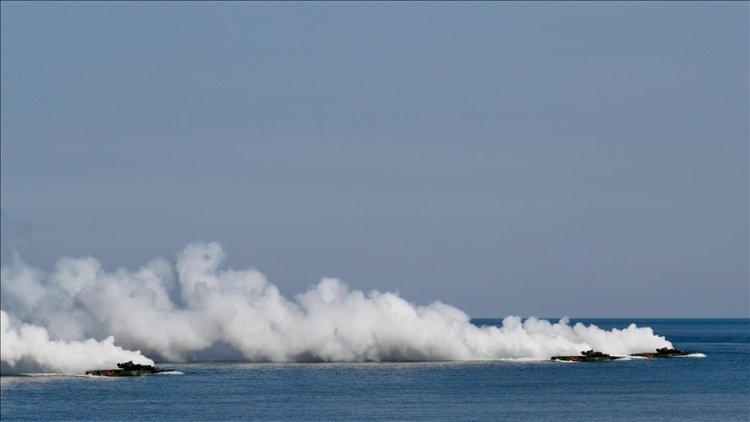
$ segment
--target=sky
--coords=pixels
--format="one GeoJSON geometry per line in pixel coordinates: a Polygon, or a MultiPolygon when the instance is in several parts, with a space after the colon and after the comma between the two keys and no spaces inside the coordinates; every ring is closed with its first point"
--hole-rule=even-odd
{"type": "Polygon", "coordinates": [[[355,289],[393,291],[418,304],[441,300],[477,317],[527,316],[616,317],[748,317],[749,312],[748,239],[748,6],[747,2],[405,3],[1,2],[0,193],[4,264],[15,249],[26,262],[50,272],[61,257],[95,256],[106,269],[136,268],[159,256],[172,260],[191,241],[218,241],[226,252],[228,268],[257,268],[290,297],[327,277],[340,277],[355,289]]]}

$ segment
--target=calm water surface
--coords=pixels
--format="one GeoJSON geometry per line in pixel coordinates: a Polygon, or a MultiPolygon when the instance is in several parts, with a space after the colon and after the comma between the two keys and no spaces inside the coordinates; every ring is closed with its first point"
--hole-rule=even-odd
{"type": "MultiPolygon", "coordinates": [[[[78,377],[63,376],[5,377],[0,378],[0,419],[5,420],[322,420],[707,420],[750,420],[750,319],[584,320],[604,328],[624,328],[631,322],[654,328],[656,334],[665,335],[679,349],[707,354],[706,358],[646,359],[597,363],[521,362],[374,363],[344,364],[313,363],[303,364],[192,363],[161,365],[177,368],[183,375],[157,375],[133,378],[78,377]]],[[[478,324],[500,322],[496,320],[476,320],[478,324]]]]}

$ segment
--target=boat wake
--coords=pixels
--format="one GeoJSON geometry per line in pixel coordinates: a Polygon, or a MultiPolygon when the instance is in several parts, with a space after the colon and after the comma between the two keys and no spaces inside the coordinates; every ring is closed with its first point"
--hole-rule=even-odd
{"type": "Polygon", "coordinates": [[[69,374],[55,373],[21,373],[20,376],[31,377],[52,377],[69,376],[73,376],[69,374]]]}

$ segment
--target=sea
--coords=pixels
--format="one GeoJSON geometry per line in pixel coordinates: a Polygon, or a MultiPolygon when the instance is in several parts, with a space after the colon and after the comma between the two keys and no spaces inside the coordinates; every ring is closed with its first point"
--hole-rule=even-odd
{"type": "MultiPolygon", "coordinates": [[[[634,420],[663,421],[750,421],[750,319],[572,319],[606,329],[627,327],[630,323],[652,327],[657,334],[665,336],[678,348],[695,354],[690,357],[667,359],[637,359],[592,363],[521,361],[462,362],[274,363],[208,362],[158,364],[177,369],[177,373],[128,378],[116,378],[35,374],[0,377],[0,420],[126,420],[130,421],[177,420],[345,421],[364,420],[484,421],[508,420],[582,421],[634,420]]],[[[500,320],[476,319],[475,325],[501,324],[500,320]]]]}

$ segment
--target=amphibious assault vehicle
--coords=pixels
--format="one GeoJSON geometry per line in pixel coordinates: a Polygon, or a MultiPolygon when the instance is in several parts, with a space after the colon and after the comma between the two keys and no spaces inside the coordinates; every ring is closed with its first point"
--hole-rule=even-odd
{"type": "Polygon", "coordinates": [[[593,362],[610,361],[620,359],[620,357],[613,356],[596,351],[592,350],[582,351],[581,355],[565,356],[554,356],[550,359],[560,361],[587,362],[593,362]]]}
{"type": "Polygon", "coordinates": [[[86,375],[117,377],[126,376],[138,376],[158,373],[175,371],[172,369],[162,369],[156,366],[135,364],[131,361],[116,364],[119,369],[91,370],[86,371],[86,375]]]}
{"type": "Polygon", "coordinates": [[[683,356],[687,356],[689,354],[681,350],[675,349],[665,348],[656,349],[656,352],[637,353],[629,355],[634,357],[657,358],[670,358],[683,356]]]}

